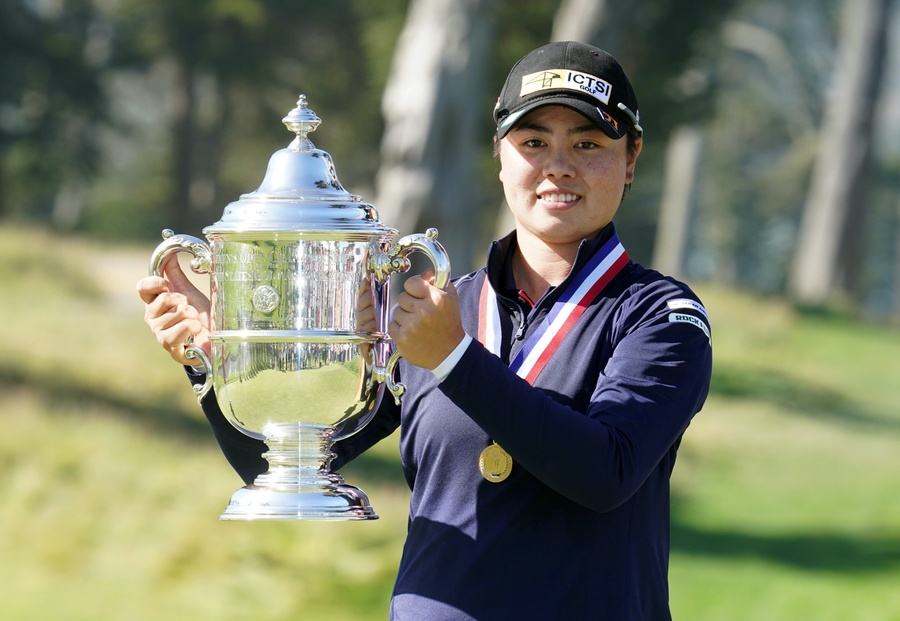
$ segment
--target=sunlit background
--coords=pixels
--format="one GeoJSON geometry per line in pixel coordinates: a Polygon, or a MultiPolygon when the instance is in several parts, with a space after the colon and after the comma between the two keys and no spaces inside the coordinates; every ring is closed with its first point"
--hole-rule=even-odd
{"type": "Polygon", "coordinates": [[[0,620],[384,619],[406,525],[406,494],[393,437],[347,468],[346,476],[365,488],[382,519],[363,523],[223,524],[216,518],[240,482],[220,455],[184,377],[147,331],[135,289],[164,227],[194,235],[220,218],[226,204],[259,187],[269,156],[293,138],[280,121],[303,93],[323,122],[311,140],[333,156],[342,185],[376,206],[383,222],[405,233],[437,227],[458,275],[481,264],[488,242],[510,229],[491,149],[493,105],[512,62],[548,40],[579,39],[604,47],[620,60],[638,92],[645,142],[634,185],[616,220],[620,236],[633,258],[690,282],[707,304],[714,326],[715,367],[711,397],[685,437],[673,480],[671,586],[672,613],[682,621],[900,620],[900,84],[900,8],[889,0],[411,0],[0,0],[0,496],[0,620]]]}

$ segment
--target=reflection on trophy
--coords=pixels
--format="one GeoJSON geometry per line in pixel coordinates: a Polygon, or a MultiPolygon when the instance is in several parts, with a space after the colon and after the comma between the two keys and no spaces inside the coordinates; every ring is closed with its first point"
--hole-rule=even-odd
{"type": "Polygon", "coordinates": [[[308,136],[321,122],[301,94],[298,104],[282,121],[297,136],[289,146],[272,155],[261,187],[227,206],[220,221],[203,229],[208,241],[167,231],[150,259],[150,274],[160,275],[163,264],[175,252],[192,254],[191,269],[210,275],[212,357],[196,347],[188,347],[187,356],[200,359],[206,372],[205,384],[195,387],[199,401],[212,389],[223,414],[243,433],[266,441],[269,469],[251,484],[235,492],[221,520],[293,519],[377,519],[365,493],[330,470],[332,444],[359,431],[372,419],[386,388],[399,403],[404,387],[392,380],[398,357],[391,354],[387,333],[391,273],[409,270],[408,254],[422,251],[435,264],[435,285],[445,287],[450,277],[450,262],[433,229],[396,240],[397,230],[382,225],[374,207],[341,187],[329,154],[314,147],[308,136]],[[370,303],[376,314],[374,325],[358,325],[357,311],[370,303]]]}

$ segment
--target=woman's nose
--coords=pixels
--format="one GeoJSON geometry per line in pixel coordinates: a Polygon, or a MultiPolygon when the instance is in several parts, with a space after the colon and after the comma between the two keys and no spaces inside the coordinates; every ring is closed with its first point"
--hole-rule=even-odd
{"type": "Polygon", "coordinates": [[[546,157],[543,168],[544,175],[550,177],[554,177],[575,176],[575,171],[574,160],[571,153],[568,149],[550,147],[547,151],[546,157]]]}

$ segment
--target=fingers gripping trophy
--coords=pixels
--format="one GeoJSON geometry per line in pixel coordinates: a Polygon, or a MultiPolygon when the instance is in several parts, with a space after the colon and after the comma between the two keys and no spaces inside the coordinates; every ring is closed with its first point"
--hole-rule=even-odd
{"type": "Polygon", "coordinates": [[[308,137],[321,122],[301,94],[298,104],[282,121],[296,136],[289,146],[273,154],[260,188],[227,205],[220,221],[202,230],[208,241],[164,230],[164,240],[151,255],[149,274],[159,276],[167,259],[175,253],[188,252],[194,272],[210,275],[211,355],[192,345],[186,355],[200,360],[207,380],[194,388],[200,401],[212,390],[224,415],[242,433],[266,441],[269,469],[250,484],[235,492],[220,519],[227,520],[339,519],[377,519],[365,493],[330,470],[332,444],[359,431],[371,420],[386,390],[399,402],[405,389],[392,379],[399,359],[392,351],[387,333],[391,274],[408,270],[410,253],[423,252],[435,265],[435,284],[443,289],[450,280],[450,261],[434,230],[396,239],[398,231],[382,224],[374,207],[340,186],[330,155],[314,146],[308,137]]]}

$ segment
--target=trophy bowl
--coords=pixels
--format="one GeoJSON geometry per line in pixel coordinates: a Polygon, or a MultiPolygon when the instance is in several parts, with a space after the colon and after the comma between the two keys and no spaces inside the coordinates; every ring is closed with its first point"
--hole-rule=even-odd
{"type": "Polygon", "coordinates": [[[221,520],[280,520],[287,519],[360,520],[377,518],[365,493],[330,470],[333,443],[355,434],[372,419],[386,389],[399,403],[405,387],[392,381],[398,360],[387,335],[391,274],[409,269],[409,253],[422,252],[435,266],[435,284],[443,288],[450,280],[450,262],[433,229],[396,240],[397,231],[380,223],[375,208],[341,188],[329,154],[314,147],[308,136],[321,122],[302,97],[283,121],[297,136],[288,147],[273,154],[261,187],[227,206],[220,221],[203,229],[207,241],[166,230],[150,261],[150,274],[161,275],[164,263],[175,253],[188,252],[193,272],[210,275],[211,327],[211,356],[192,345],[186,355],[199,359],[206,374],[205,383],[194,387],[200,401],[211,391],[227,420],[246,435],[266,441],[268,469],[252,483],[234,492],[221,520]],[[375,311],[375,322],[360,326],[358,310],[370,305],[375,311]]]}

